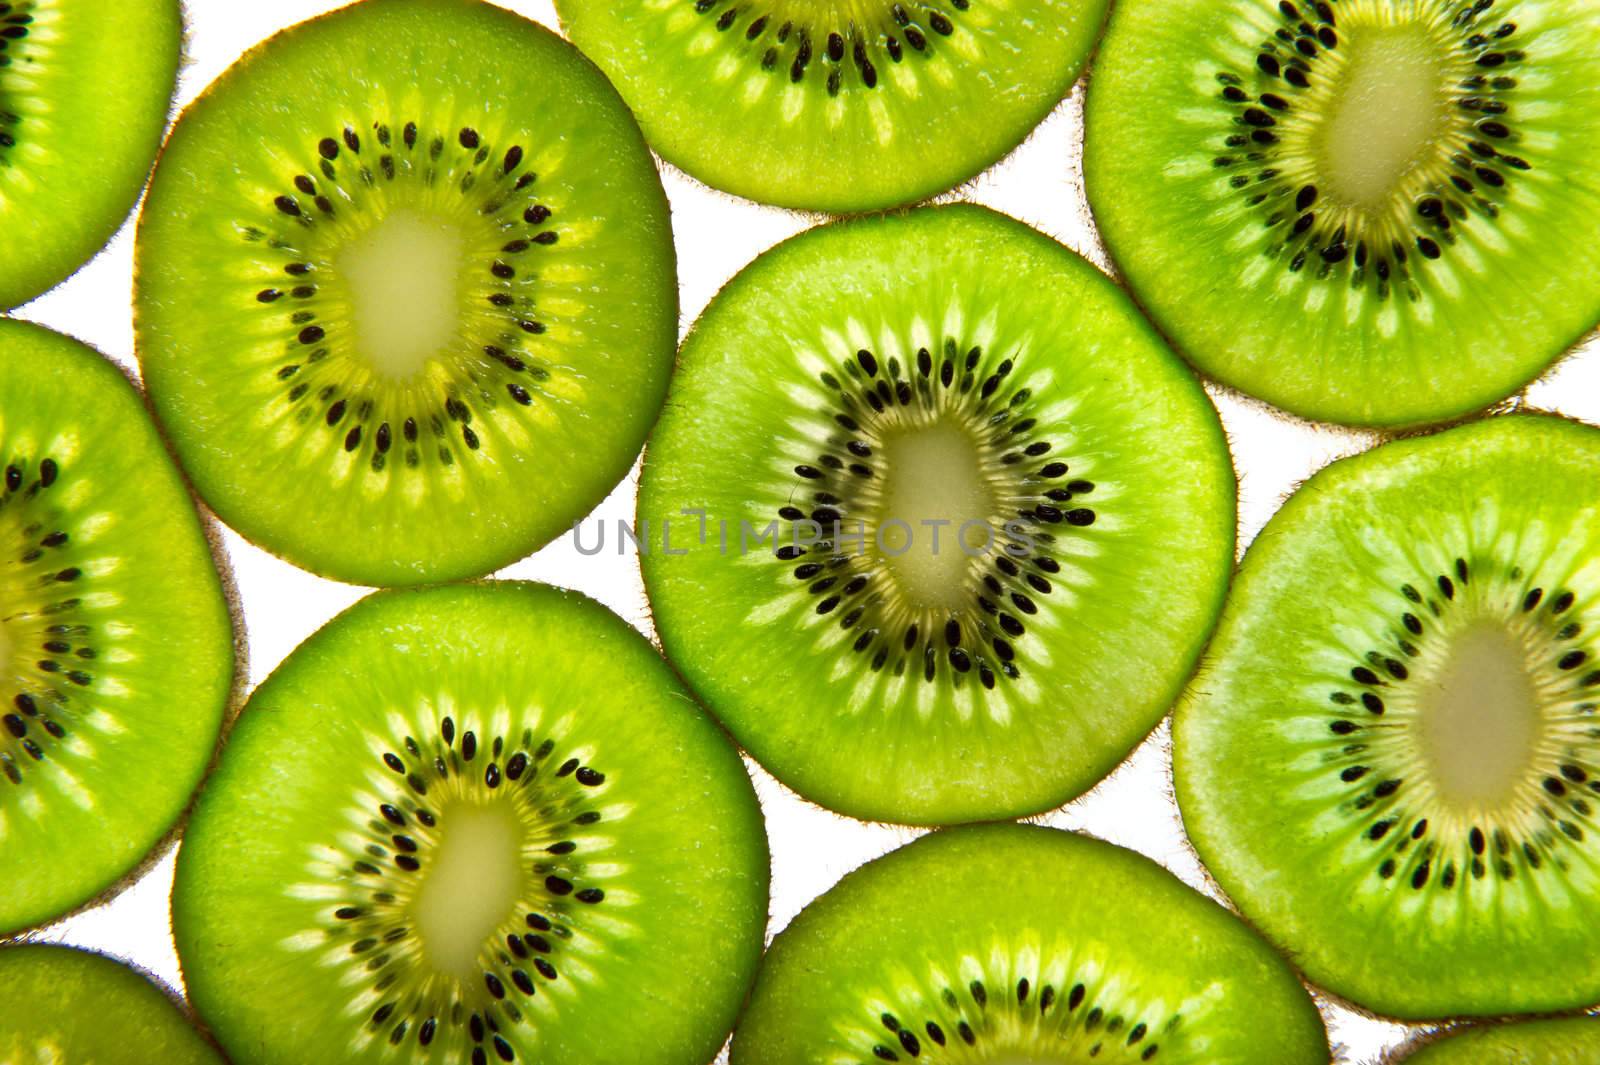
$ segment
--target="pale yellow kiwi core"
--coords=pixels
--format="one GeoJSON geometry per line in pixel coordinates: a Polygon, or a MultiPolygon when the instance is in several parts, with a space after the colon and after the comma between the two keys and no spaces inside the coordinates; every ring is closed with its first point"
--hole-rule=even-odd
{"type": "Polygon", "coordinates": [[[1444,658],[1432,675],[1423,679],[1418,705],[1421,744],[1437,792],[1447,801],[1466,808],[1494,808],[1509,800],[1519,782],[1527,776],[1539,739],[1540,713],[1537,689],[1522,645],[1502,624],[1484,619],[1456,633],[1444,658]]]}
{"type": "Polygon", "coordinates": [[[945,422],[897,431],[885,439],[882,448],[883,487],[876,523],[881,532],[884,561],[910,606],[923,609],[956,610],[971,602],[967,582],[974,556],[988,544],[987,536],[975,526],[966,533],[967,550],[960,541],[962,526],[969,522],[988,523],[993,517],[996,502],[983,474],[979,447],[964,428],[945,422]],[[924,524],[943,521],[945,525],[924,524]]]}
{"type": "Polygon", "coordinates": [[[451,346],[459,331],[462,284],[466,269],[465,240],[459,226],[449,221],[407,209],[396,209],[341,249],[334,258],[334,270],[346,289],[350,303],[356,350],[378,374],[399,380],[413,377],[434,357],[451,346]]]}
{"type": "Polygon", "coordinates": [[[474,983],[482,977],[478,956],[491,935],[511,917],[525,886],[521,869],[524,831],[515,809],[510,802],[494,801],[482,804],[456,800],[443,806],[438,815],[439,846],[422,872],[423,879],[411,906],[411,913],[427,962],[437,970],[474,983]]]}
{"type": "Polygon", "coordinates": [[[1325,119],[1312,140],[1319,186],[1324,193],[1351,207],[1379,211],[1386,209],[1411,174],[1438,158],[1440,134],[1451,129],[1447,61],[1436,40],[1426,27],[1414,24],[1353,26],[1345,29],[1339,52],[1345,59],[1331,90],[1325,119]]]}

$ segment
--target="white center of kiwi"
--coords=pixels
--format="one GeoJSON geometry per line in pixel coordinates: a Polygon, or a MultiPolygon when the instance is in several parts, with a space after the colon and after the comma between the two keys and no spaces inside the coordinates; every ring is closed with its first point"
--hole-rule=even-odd
{"type": "Polygon", "coordinates": [[[987,535],[975,526],[967,531],[967,550],[960,540],[963,524],[991,522],[996,503],[983,475],[979,449],[966,430],[950,423],[936,423],[888,434],[882,447],[884,483],[877,522],[885,562],[909,604],[918,609],[957,610],[971,600],[966,578],[972,567],[972,556],[986,549],[987,535]]]}
{"type": "Polygon", "coordinates": [[[516,809],[508,802],[475,803],[458,800],[444,805],[438,815],[439,844],[426,866],[411,911],[427,962],[435,969],[475,983],[483,971],[477,959],[486,941],[511,917],[525,887],[520,865],[524,834],[516,809]]]}
{"type": "Polygon", "coordinates": [[[340,250],[333,266],[349,294],[356,349],[380,375],[403,380],[417,374],[430,359],[449,348],[458,335],[461,301],[460,289],[467,264],[463,234],[457,224],[406,209],[396,209],[340,250]]]}
{"type": "Polygon", "coordinates": [[[1446,61],[1429,29],[1416,23],[1348,28],[1341,51],[1347,56],[1332,92],[1329,110],[1315,140],[1319,186],[1346,205],[1378,211],[1388,207],[1407,176],[1436,157],[1439,135],[1451,128],[1446,61]]]}
{"type": "Polygon", "coordinates": [[[1538,740],[1540,717],[1538,690],[1527,666],[1527,655],[1517,638],[1501,623],[1483,619],[1455,634],[1448,652],[1434,675],[1424,679],[1418,705],[1422,749],[1431,769],[1434,787],[1445,800],[1469,808],[1496,808],[1510,798],[1519,784],[1528,776],[1538,740]]]}

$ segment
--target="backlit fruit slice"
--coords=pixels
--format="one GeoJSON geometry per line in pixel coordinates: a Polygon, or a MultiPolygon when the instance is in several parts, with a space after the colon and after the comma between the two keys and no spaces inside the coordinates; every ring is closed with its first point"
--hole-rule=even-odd
{"type": "Polygon", "coordinates": [[[184,1065],[223,1065],[220,1056],[196,1031],[164,992],[138,973],[107,957],[64,947],[26,944],[0,948],[0,987],[6,988],[7,1007],[0,1015],[0,1061],[22,1065],[107,1065],[134,1060],[184,1065]]]}
{"type": "Polygon", "coordinates": [[[939,831],[861,868],[808,907],[773,943],[733,1043],[732,1065],[878,1065],[882,1062],[960,1065],[1325,1065],[1330,1056],[1320,1015],[1288,965],[1234,917],[1138,854],[1096,840],[1038,826],[999,825],[939,831]]]}
{"type": "Polygon", "coordinates": [[[815,802],[860,817],[918,824],[1020,816],[1059,804],[1095,784],[1151,730],[1182,686],[1215,619],[1234,556],[1234,477],[1216,413],[1198,383],[1111,283],[1064,247],[1016,221],[980,208],[955,206],[817,228],[758,258],[715,299],[684,345],[671,399],[647,453],[640,503],[644,577],[667,653],[745,747],[780,780],[815,802]]]}
{"type": "Polygon", "coordinates": [[[76,342],[23,321],[0,320],[0,886],[0,935],[45,922],[100,894],[133,869],[178,820],[213,754],[232,687],[234,662],[230,615],[213,556],[192,501],[138,395],[114,365],[76,342]]]}
{"type": "Polygon", "coordinates": [[[315,573],[364,584],[410,584],[490,572],[540,547],[597,504],[632,464],[663,398],[677,337],[675,267],[666,202],[651,158],[627,109],[597,70],[546,29],[478,0],[387,0],[353,5],[275,36],[232,68],[181,118],[157,171],[139,233],[137,299],[139,352],[152,399],[198,489],[221,517],[248,538],[315,573]]]}
{"type": "Polygon", "coordinates": [[[714,187],[763,202],[807,210],[858,213],[922,200],[972,178],[1018,145],[1069,91],[1089,55],[1105,16],[1105,0],[630,0],[559,0],[558,9],[571,38],[606,71],[633,109],[652,144],[667,160],[714,187]]]}
{"type": "Polygon", "coordinates": [[[1250,549],[1191,698],[1179,704],[1174,738],[1177,793],[1190,837],[1203,860],[1248,919],[1290,952],[1312,981],[1380,1014],[1410,1018],[1554,1011],[1600,1000],[1600,923],[1600,737],[1594,718],[1600,691],[1600,430],[1544,416],[1520,414],[1391,444],[1326,468],[1297,492],[1250,549]]]}
{"type": "Polygon", "coordinates": [[[1406,1065],[1591,1065],[1600,1058],[1600,1018],[1585,1017],[1492,1026],[1472,1029],[1447,1037],[1403,1059],[1406,1065]]]}
{"type": "Polygon", "coordinates": [[[183,32],[179,0],[0,0],[0,234],[0,311],[24,303],[63,280],[105,245],[137,201],[165,131],[177,74],[183,32]]]}
{"type": "Polygon", "coordinates": [[[1179,349],[1207,374],[1295,414],[1318,420],[1388,426],[1441,421],[1494,403],[1526,385],[1600,320],[1600,187],[1590,178],[1600,140],[1600,5],[1552,0],[1122,0],[1111,19],[1087,102],[1086,183],[1100,230],[1136,295],[1179,349]]]}
{"type": "Polygon", "coordinates": [[[767,910],[768,856],[760,812],[738,753],[643,638],[612,614],[578,595],[537,585],[493,584],[382,594],[367,599],[307,641],[254,694],[201,800],[179,856],[173,909],[177,944],[192,1000],[230,1054],[251,1064],[581,1062],[587,1065],[705,1065],[721,1045],[750,984],[761,951],[767,910]]]}

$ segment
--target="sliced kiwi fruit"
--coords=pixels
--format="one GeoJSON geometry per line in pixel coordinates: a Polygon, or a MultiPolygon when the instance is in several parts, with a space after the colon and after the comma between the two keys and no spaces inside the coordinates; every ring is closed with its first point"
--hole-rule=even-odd
{"type": "Polygon", "coordinates": [[[1103,236],[1138,298],[1181,351],[1210,376],[1299,416],[1344,423],[1393,426],[1446,420],[1499,401],[1525,385],[1600,321],[1600,194],[1589,173],[1600,146],[1600,7],[1547,0],[1121,0],[1110,21],[1086,104],[1085,185],[1103,236]]]}
{"type": "Polygon", "coordinates": [[[663,397],[677,338],[675,264],[667,207],[653,162],[627,109],[598,71],[550,31],[477,0],[388,0],[354,5],[277,35],[233,66],[180,119],[155,174],[137,240],[137,340],[147,386],[180,456],[208,504],[245,537],[316,573],[362,584],[408,584],[490,572],[541,546],[598,503],[631,465],[663,397]]]}
{"type": "Polygon", "coordinates": [[[384,593],[365,600],[307,641],[250,698],[180,850],[173,903],[177,948],[193,1003],[232,1056],[255,1065],[319,1062],[582,1062],[586,1065],[701,1065],[715,1056],[747,991],[761,951],[767,909],[768,857],[760,810],[738,753],[646,641],[617,617],[583,597],[539,585],[488,585],[384,593]]]}
{"type": "Polygon", "coordinates": [[[610,76],[636,113],[651,143],[667,160],[715,188],[767,203],[807,210],[852,213],[916,202],[968,180],[1016,147],[1070,90],[1094,45],[1108,0],[655,0],[649,3],[617,3],[612,0],[559,0],[557,8],[567,33],[610,76]]]}
{"type": "Polygon", "coordinates": [[[1177,794],[1190,837],[1204,862],[1247,917],[1288,950],[1313,981],[1379,1014],[1410,1018],[1538,1012],[1581,1007],[1599,1000],[1600,900],[1600,535],[1600,429],[1530,413],[1486,420],[1427,437],[1391,443],[1318,472],[1275,516],[1249,551],[1191,698],[1178,706],[1174,739],[1177,794]]]}
{"type": "Polygon", "coordinates": [[[188,1065],[224,1065],[220,1056],[197,1032],[172,999],[144,976],[111,958],[72,948],[35,944],[0,947],[0,986],[6,989],[7,1006],[0,1014],[0,1061],[22,1065],[118,1065],[133,1060],[188,1065]]]}
{"type": "Polygon", "coordinates": [[[731,1065],[881,1065],[884,1061],[933,1065],[1137,1065],[1327,1065],[1329,1052],[1321,1015],[1289,966],[1237,919],[1143,856],[1097,840],[1039,826],[993,825],[936,832],[859,869],[806,908],[772,945],[733,1043],[731,1065]]]}
{"type": "Polygon", "coordinates": [[[193,503],[135,389],[109,361],[74,341],[27,322],[0,320],[0,728],[0,934],[43,923],[102,893],[131,871],[176,823],[213,755],[233,685],[234,661],[231,617],[212,552],[193,503]]]}
{"type": "Polygon", "coordinates": [[[761,256],[715,299],[686,340],[668,406],[647,450],[639,507],[645,583],[667,653],[750,753],[805,798],[854,816],[912,823],[944,823],[1028,814],[1062,803],[1100,780],[1156,724],[1183,685],[1217,613],[1234,556],[1234,476],[1217,414],[1199,385],[1114,285],[1061,245],[1012,219],[963,204],[819,227],[761,256]]]}
{"type": "Polygon", "coordinates": [[[183,31],[179,0],[0,0],[0,233],[0,311],[24,303],[63,280],[104,246],[137,201],[165,130],[177,76],[183,31]]]}
{"type": "Polygon", "coordinates": [[[1413,1053],[1394,1059],[1412,1065],[1591,1065],[1600,1058],[1600,1018],[1584,1017],[1546,1020],[1475,1028],[1451,1034],[1437,1041],[1429,1040],[1413,1053]]]}

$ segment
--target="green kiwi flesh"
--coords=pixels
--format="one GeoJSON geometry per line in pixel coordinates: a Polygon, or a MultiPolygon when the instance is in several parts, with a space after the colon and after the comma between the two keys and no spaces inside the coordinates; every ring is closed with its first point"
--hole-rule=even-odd
{"type": "Polygon", "coordinates": [[[1175,784],[1186,827],[1200,857],[1248,919],[1293,955],[1312,981],[1379,1014],[1410,1018],[1540,1012],[1577,1008],[1600,1000],[1600,928],[1592,918],[1600,898],[1600,647],[1600,501],[1600,430],[1548,416],[1516,414],[1388,444],[1320,471],[1290,499],[1249,550],[1190,699],[1179,704],[1174,727],[1175,784]]]}
{"type": "Polygon", "coordinates": [[[645,583],[666,652],[747,750],[782,781],[816,803],[860,817],[914,823],[947,823],[1031,814],[1073,798],[1103,777],[1150,731],[1180,691],[1215,619],[1234,558],[1234,476],[1217,414],[1197,382],[1114,285],[1064,247],[1018,222],[979,207],[948,206],[815,228],[758,258],[715,299],[685,341],[668,406],[647,449],[639,506],[645,583]]]}
{"type": "Polygon", "coordinates": [[[590,0],[562,0],[556,5],[567,33],[613,79],[662,157],[715,188],[770,204],[849,214],[919,201],[972,178],[1019,144],[1066,94],[1086,62],[1104,18],[1107,0],[654,0],[645,4],[590,0]]]}
{"type": "Polygon", "coordinates": [[[1501,400],[1531,381],[1600,320],[1600,192],[1588,176],[1600,146],[1600,7],[1553,0],[1123,0],[1110,20],[1086,103],[1086,188],[1103,236],[1137,297],[1179,349],[1208,375],[1306,419],[1394,427],[1448,420],[1501,400]]]}
{"type": "Polygon", "coordinates": [[[19,306],[63,280],[104,246],[137,201],[165,130],[176,80],[183,34],[179,0],[0,0],[0,233],[0,311],[19,306]]]}
{"type": "Polygon", "coordinates": [[[137,341],[149,394],[197,488],[221,518],[249,539],[313,572],[361,584],[409,584],[488,573],[542,546],[600,501],[630,467],[662,400],[677,338],[675,262],[664,195],[650,155],[626,107],[597,70],[550,31],[478,0],[390,0],[351,6],[284,31],[235,64],[180,119],[155,174],[137,239],[137,341]]]}
{"type": "Polygon", "coordinates": [[[1400,1059],[1409,1065],[1591,1065],[1600,1058],[1600,1018],[1582,1017],[1489,1026],[1465,1030],[1425,1044],[1421,1049],[1400,1059]]]}
{"type": "Polygon", "coordinates": [[[995,825],[947,830],[929,835],[852,873],[802,912],[774,941],[733,1042],[731,1065],[958,1065],[1220,1065],[1327,1065],[1329,1051],[1321,1016],[1289,966],[1237,919],[1142,856],[1096,840],[1039,826],[995,825]]]}
{"type": "Polygon", "coordinates": [[[195,507],[136,391],[111,363],[75,341],[19,320],[0,321],[0,735],[0,935],[51,920],[103,892],[131,871],[176,823],[212,757],[232,690],[234,663],[231,617],[213,555],[195,507]]]}
{"type": "Polygon", "coordinates": [[[221,1058],[160,988],[135,971],[107,957],[70,948],[35,944],[0,947],[0,986],[7,989],[8,1006],[0,1020],[0,1061],[22,1065],[115,1065],[133,1060],[183,1065],[224,1065],[221,1058]]]}
{"type": "Polygon", "coordinates": [[[612,613],[580,596],[537,585],[488,584],[384,593],[369,597],[308,640],[253,694],[205,791],[180,849],[173,902],[175,937],[192,1002],[231,1055],[255,1065],[325,1062],[583,1062],[587,1065],[704,1065],[723,1042],[760,959],[767,910],[768,856],[759,806],[739,755],[645,640],[612,613]]]}

